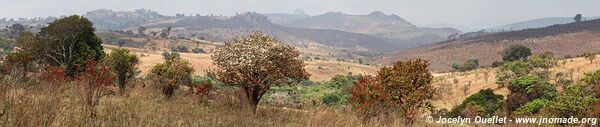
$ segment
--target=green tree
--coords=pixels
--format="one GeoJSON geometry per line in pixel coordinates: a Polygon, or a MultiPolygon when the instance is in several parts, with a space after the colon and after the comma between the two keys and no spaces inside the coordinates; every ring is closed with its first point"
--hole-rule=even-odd
{"type": "Polygon", "coordinates": [[[484,90],[480,90],[479,92],[468,97],[459,105],[454,107],[448,114],[448,116],[453,117],[462,116],[466,117],[467,115],[468,114],[463,114],[464,110],[470,105],[474,105],[483,109],[478,112],[478,114],[481,114],[486,116],[487,117],[491,117],[497,111],[501,109],[505,102],[503,96],[501,95],[495,94],[493,90],[491,89],[486,89],[484,90]]]}
{"type": "Polygon", "coordinates": [[[180,58],[180,54],[176,52],[163,52],[162,55],[164,60],[166,60],[166,61],[180,58]]]}
{"type": "Polygon", "coordinates": [[[519,77],[513,80],[508,88],[510,93],[507,97],[507,107],[510,114],[518,108],[531,101],[537,99],[544,99],[552,101],[556,98],[557,94],[555,85],[549,83],[543,79],[537,76],[531,75],[526,75],[528,76],[519,77]]]}
{"type": "Polygon", "coordinates": [[[473,70],[478,68],[479,66],[479,60],[475,58],[470,58],[466,60],[462,65],[458,64],[454,64],[453,63],[452,68],[462,72],[467,71],[473,70]]]}
{"type": "Polygon", "coordinates": [[[256,107],[263,95],[273,86],[282,85],[287,78],[298,79],[308,79],[309,75],[304,68],[304,62],[299,56],[301,53],[292,46],[283,44],[276,39],[261,33],[255,32],[246,37],[238,38],[235,41],[216,48],[212,55],[213,63],[216,67],[216,73],[219,80],[224,83],[241,87],[245,93],[253,111],[256,112],[256,107]]]}
{"type": "Polygon", "coordinates": [[[130,79],[135,75],[135,71],[137,70],[136,66],[139,62],[139,60],[135,54],[129,52],[128,50],[124,49],[115,49],[104,59],[105,65],[106,65],[110,68],[112,72],[116,73],[121,94],[124,92],[126,83],[130,79]]]}
{"type": "Polygon", "coordinates": [[[40,50],[36,53],[44,58],[47,63],[53,66],[62,66],[66,68],[69,75],[72,76],[78,73],[78,69],[86,69],[84,68],[77,68],[78,66],[83,67],[84,61],[87,60],[99,61],[104,55],[102,44],[102,40],[97,37],[94,32],[95,30],[92,23],[87,19],[81,16],[73,15],[54,21],[40,31],[37,36],[39,43],[43,43],[43,48],[39,48],[40,50]]]}
{"type": "Polygon", "coordinates": [[[567,118],[572,116],[580,118],[585,117],[590,117],[595,108],[591,106],[593,103],[598,101],[598,98],[594,97],[593,93],[590,89],[590,85],[582,84],[578,84],[574,85],[569,85],[562,94],[562,95],[558,97],[556,103],[550,107],[552,112],[559,117],[563,117],[567,118]]]}
{"type": "Polygon", "coordinates": [[[532,55],[531,51],[532,50],[527,47],[523,45],[511,45],[511,46],[507,48],[502,51],[503,61],[510,61],[523,60],[527,58],[528,56],[532,55]]]}
{"type": "Polygon", "coordinates": [[[183,60],[180,58],[173,58],[175,59],[168,60],[164,63],[155,65],[151,70],[149,77],[155,82],[158,87],[162,89],[163,94],[169,99],[171,98],[174,93],[175,89],[176,89],[181,85],[191,85],[192,81],[192,74],[194,70],[190,65],[188,61],[183,60]]]}

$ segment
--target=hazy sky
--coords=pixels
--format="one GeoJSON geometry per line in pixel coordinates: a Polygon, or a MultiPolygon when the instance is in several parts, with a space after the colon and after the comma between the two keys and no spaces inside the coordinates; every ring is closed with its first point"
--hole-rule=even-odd
{"type": "Polygon", "coordinates": [[[140,8],[155,10],[162,14],[171,15],[177,13],[194,14],[198,13],[203,15],[212,13],[217,14],[232,15],[238,12],[255,11],[259,13],[270,13],[283,12],[290,13],[299,8],[312,15],[320,14],[330,11],[338,11],[351,14],[367,14],[376,10],[389,14],[393,13],[416,25],[439,24],[448,24],[475,27],[488,27],[543,17],[571,17],[580,12],[585,16],[600,16],[600,0],[0,0],[0,17],[16,18],[21,17],[42,17],[75,14],[83,14],[88,11],[99,9],[126,10],[132,10],[140,8]]]}

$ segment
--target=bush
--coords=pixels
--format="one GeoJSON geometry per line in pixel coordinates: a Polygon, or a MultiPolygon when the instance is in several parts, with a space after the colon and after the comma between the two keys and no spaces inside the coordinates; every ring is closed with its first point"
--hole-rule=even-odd
{"type": "Polygon", "coordinates": [[[465,110],[469,105],[474,106],[475,106],[481,109],[482,110],[476,110],[478,115],[479,114],[483,115],[487,117],[491,117],[495,112],[501,109],[504,103],[504,100],[502,95],[495,94],[492,89],[487,89],[483,90],[480,90],[479,92],[468,97],[459,105],[453,108],[448,114],[448,116],[453,117],[462,116],[466,117],[470,114],[464,114],[465,110]]]}
{"type": "Polygon", "coordinates": [[[129,52],[128,50],[124,49],[116,49],[110,53],[104,60],[104,64],[108,66],[111,70],[113,72],[117,75],[120,92],[122,95],[124,92],[126,83],[132,78],[134,77],[137,70],[136,66],[139,62],[139,60],[135,54],[129,52]]]}
{"type": "Polygon", "coordinates": [[[555,85],[551,84],[537,76],[531,75],[520,77],[513,80],[508,88],[510,92],[507,99],[507,106],[508,112],[514,111],[518,108],[531,101],[537,99],[544,99],[552,101],[556,98],[557,94],[555,85]]]}
{"type": "Polygon", "coordinates": [[[507,48],[501,53],[503,57],[503,61],[508,61],[525,60],[528,56],[532,55],[531,51],[532,50],[527,47],[522,45],[511,45],[511,46],[507,48]]]}
{"type": "Polygon", "coordinates": [[[400,109],[408,126],[413,123],[415,117],[422,108],[426,108],[431,104],[430,101],[433,97],[435,89],[430,85],[433,78],[428,69],[428,65],[427,61],[420,59],[413,60],[415,61],[397,62],[393,65],[395,66],[381,68],[376,78],[363,78],[351,88],[351,99],[354,105],[363,116],[364,120],[367,120],[371,117],[381,115],[386,115],[391,112],[385,110],[392,109],[400,109]]]}
{"type": "Polygon", "coordinates": [[[572,116],[577,118],[590,117],[596,108],[593,105],[594,102],[598,102],[598,98],[593,95],[589,85],[579,84],[575,84],[577,85],[572,85],[567,87],[561,96],[559,96],[554,104],[550,106],[552,112],[559,117],[563,117],[567,118],[572,116]]]}
{"type": "Polygon", "coordinates": [[[95,112],[95,108],[99,103],[100,98],[107,95],[109,95],[112,93],[109,91],[105,91],[106,87],[109,87],[113,82],[115,78],[110,71],[108,67],[99,66],[96,61],[88,60],[85,63],[85,69],[86,71],[77,77],[77,81],[84,85],[82,85],[83,89],[82,88],[83,100],[86,102],[84,107],[89,113],[92,118],[96,116],[95,112]]]}
{"type": "Polygon", "coordinates": [[[155,83],[159,88],[161,88],[163,93],[168,99],[172,97],[175,89],[179,87],[179,85],[187,85],[191,86],[192,82],[191,81],[191,74],[193,73],[193,69],[188,62],[183,60],[179,58],[175,58],[167,61],[164,63],[156,65],[153,67],[149,76],[155,83]]]}
{"type": "Polygon", "coordinates": [[[202,49],[197,47],[191,50],[193,51],[191,52],[196,53],[207,53],[202,49]]]}
{"type": "Polygon", "coordinates": [[[466,60],[462,65],[454,63],[452,66],[453,69],[463,72],[473,70],[479,68],[479,60],[474,58],[470,58],[466,60]]]}
{"type": "Polygon", "coordinates": [[[176,52],[163,52],[162,55],[164,60],[168,61],[169,60],[178,59],[180,58],[180,54],[176,52]]]}
{"type": "Polygon", "coordinates": [[[323,103],[329,106],[337,105],[341,103],[342,99],[339,94],[333,93],[327,93],[329,94],[325,94],[322,99],[323,103]]]}
{"type": "Polygon", "coordinates": [[[514,111],[515,116],[531,116],[534,114],[538,113],[541,109],[551,105],[554,103],[553,101],[545,99],[536,99],[532,101],[525,104],[514,111]]]}

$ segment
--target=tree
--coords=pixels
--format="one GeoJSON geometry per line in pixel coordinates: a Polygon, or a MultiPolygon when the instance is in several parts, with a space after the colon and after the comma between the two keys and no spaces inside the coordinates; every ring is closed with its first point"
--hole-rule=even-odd
{"type": "Polygon", "coordinates": [[[590,63],[593,63],[593,61],[596,57],[597,54],[595,53],[586,53],[585,52],[584,57],[590,61],[590,63]]]}
{"type": "Polygon", "coordinates": [[[511,81],[509,88],[510,93],[507,97],[507,102],[508,114],[512,114],[512,110],[513,112],[525,104],[536,99],[543,99],[553,101],[557,95],[555,84],[551,84],[537,76],[528,75],[526,76],[520,77],[511,81]]]}
{"type": "Polygon", "coordinates": [[[528,56],[532,55],[531,51],[528,47],[521,45],[511,45],[510,47],[505,49],[501,54],[503,55],[503,61],[508,61],[523,60],[527,58],[528,56]]]}
{"type": "Polygon", "coordinates": [[[120,89],[120,93],[123,94],[127,81],[132,78],[135,74],[135,71],[138,69],[135,67],[139,62],[139,60],[135,54],[129,52],[128,50],[124,49],[115,49],[104,59],[105,65],[109,65],[108,66],[111,70],[113,72],[117,75],[119,87],[120,89]]]}
{"type": "Polygon", "coordinates": [[[575,14],[577,15],[573,18],[575,21],[576,22],[580,22],[582,19],[582,14],[575,14]]]}
{"type": "Polygon", "coordinates": [[[456,64],[456,63],[452,65],[452,68],[462,72],[467,71],[473,70],[478,68],[479,66],[479,60],[475,58],[470,58],[466,60],[462,65],[458,64],[456,64]]]}
{"type": "Polygon", "coordinates": [[[101,66],[95,61],[91,60],[87,60],[83,63],[86,69],[82,74],[78,75],[77,80],[81,84],[82,89],[83,99],[86,103],[85,103],[84,107],[92,118],[96,116],[95,112],[95,108],[99,103],[100,98],[104,96],[112,94],[112,92],[106,88],[114,82],[114,77],[107,67],[101,66]]]}
{"type": "Polygon", "coordinates": [[[26,30],[24,29],[26,29],[24,25],[17,23],[15,24],[14,24],[9,27],[10,29],[9,34],[11,38],[18,38],[20,33],[24,31],[26,30]]]}
{"type": "MultiPolygon", "coordinates": [[[[429,71],[427,61],[420,59],[415,59],[417,60],[403,62],[401,61],[397,62],[391,67],[384,67],[380,69],[376,78],[361,81],[352,88],[352,95],[351,99],[356,106],[364,106],[369,103],[379,103],[377,102],[371,102],[372,100],[379,101],[385,101],[383,109],[400,109],[408,125],[412,125],[413,122],[418,112],[424,108],[431,108],[431,100],[434,94],[434,89],[431,84],[433,77],[429,71]],[[380,97],[379,99],[369,98],[374,96],[380,97]],[[370,91],[378,90],[374,92],[370,91]]],[[[368,109],[373,110],[376,112],[382,112],[376,110],[383,110],[380,108],[373,108],[365,107],[368,109]]],[[[367,106],[373,106],[371,105],[366,105],[367,106]]]]}
{"type": "Polygon", "coordinates": [[[162,89],[163,94],[165,95],[167,99],[170,99],[174,93],[174,90],[178,88],[181,85],[191,85],[191,76],[194,70],[190,65],[188,61],[183,60],[178,57],[168,60],[164,63],[155,65],[151,70],[149,77],[155,82],[158,87],[162,89]]]}
{"type": "Polygon", "coordinates": [[[206,53],[202,48],[194,47],[196,48],[192,49],[192,52],[195,53],[206,53]]]}
{"type": "Polygon", "coordinates": [[[7,55],[4,59],[5,67],[6,65],[7,69],[12,70],[12,74],[15,76],[19,75],[20,73],[21,78],[26,78],[27,74],[27,66],[32,60],[33,62],[33,58],[29,52],[23,51],[16,51],[18,52],[11,53],[7,55]]]}
{"type": "Polygon", "coordinates": [[[99,61],[104,55],[102,44],[102,40],[96,36],[94,32],[95,30],[92,23],[87,19],[81,16],[73,15],[55,21],[49,24],[48,27],[41,29],[37,36],[38,40],[44,47],[39,49],[36,53],[44,58],[47,63],[53,66],[63,66],[66,68],[68,75],[73,76],[78,72],[77,66],[83,66],[85,60],[99,61]]]}
{"type": "Polygon", "coordinates": [[[147,27],[141,26],[139,26],[137,30],[138,30],[138,34],[144,36],[145,36],[144,30],[145,32],[146,28],[147,27]]]}
{"type": "Polygon", "coordinates": [[[179,59],[180,58],[180,54],[176,52],[163,52],[162,55],[164,60],[167,61],[175,59],[179,59]]]}
{"type": "Polygon", "coordinates": [[[263,95],[273,86],[282,85],[287,78],[296,79],[308,79],[309,75],[304,68],[305,65],[303,60],[299,58],[300,52],[292,46],[283,44],[276,39],[267,35],[257,32],[253,32],[248,36],[235,39],[234,42],[228,43],[215,49],[212,55],[213,63],[216,67],[216,73],[219,80],[224,83],[241,87],[250,103],[253,112],[256,112],[256,107],[263,95]]]}
{"type": "Polygon", "coordinates": [[[496,111],[500,110],[505,102],[503,96],[501,95],[495,94],[493,90],[488,88],[489,89],[481,90],[475,94],[471,95],[464,100],[460,105],[454,107],[448,114],[448,116],[452,117],[463,116],[465,117],[469,114],[464,114],[464,110],[466,110],[469,105],[474,106],[476,106],[482,108],[482,110],[475,111],[479,113],[476,114],[480,114],[486,117],[491,117],[496,111]]]}

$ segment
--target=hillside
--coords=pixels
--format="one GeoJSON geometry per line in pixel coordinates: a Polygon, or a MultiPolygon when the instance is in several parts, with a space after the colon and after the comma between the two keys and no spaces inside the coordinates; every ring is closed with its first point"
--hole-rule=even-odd
{"type": "MultiPolygon", "coordinates": [[[[360,74],[367,75],[374,74],[378,69],[377,67],[364,65],[356,63],[348,62],[337,61],[317,60],[307,60],[305,69],[311,74],[310,80],[315,81],[326,81],[330,79],[334,76],[338,74],[346,74],[350,72],[354,74],[360,74]]],[[[143,49],[126,47],[128,48],[125,48],[134,52],[140,56],[140,63],[138,67],[141,71],[142,74],[147,74],[151,69],[154,65],[165,62],[162,55],[161,56],[162,51],[152,51],[143,49]]],[[[192,65],[195,70],[194,74],[199,75],[203,75],[209,70],[213,69],[212,62],[210,55],[211,54],[209,54],[180,53],[182,58],[189,61],[192,65]]],[[[105,50],[109,52],[118,47],[111,45],[104,45],[105,50]]]]}
{"type": "Polygon", "coordinates": [[[458,62],[462,62],[467,59],[472,57],[480,60],[480,64],[484,66],[490,66],[492,62],[501,60],[501,56],[498,52],[511,45],[516,44],[521,44],[530,47],[535,55],[548,51],[553,52],[556,57],[577,56],[587,52],[597,52],[600,47],[600,20],[591,20],[589,21],[551,26],[547,27],[500,33],[484,35],[478,37],[449,41],[417,47],[383,55],[373,59],[377,63],[389,64],[394,61],[421,58],[429,60],[433,71],[450,71],[452,63],[458,62]]]}
{"type": "Polygon", "coordinates": [[[398,16],[393,14],[389,15],[383,13],[383,12],[376,11],[366,15],[352,15],[339,12],[330,12],[320,15],[286,21],[288,22],[279,22],[280,25],[299,28],[324,29],[328,29],[344,31],[356,33],[360,33],[375,36],[381,38],[398,46],[403,48],[410,47],[446,40],[448,35],[461,32],[455,29],[449,28],[426,28],[418,27],[412,24],[398,16]]]}
{"type": "MultiPolygon", "coordinates": [[[[569,23],[574,22],[573,17],[547,17],[545,18],[541,18],[524,21],[509,24],[491,28],[487,29],[492,31],[505,30],[509,31],[510,30],[520,30],[534,28],[538,28],[545,27],[558,24],[565,24],[569,23]]],[[[583,19],[591,20],[600,18],[600,17],[584,17],[583,19]]]]}
{"type": "MultiPolygon", "coordinates": [[[[497,68],[485,68],[462,73],[441,73],[435,74],[434,87],[438,88],[438,94],[443,94],[446,96],[440,96],[436,98],[433,105],[438,109],[450,109],[454,106],[459,104],[467,97],[483,89],[494,89],[496,94],[500,94],[505,96],[510,92],[505,88],[498,88],[496,81],[496,74],[497,68]]],[[[598,70],[600,68],[598,60],[592,63],[586,58],[579,57],[577,58],[567,59],[558,61],[558,65],[550,69],[550,79],[555,79],[555,75],[560,72],[564,73],[568,73],[572,72],[573,81],[579,81],[584,74],[598,70]]],[[[556,81],[552,80],[550,82],[554,83],[556,81]]]]}

